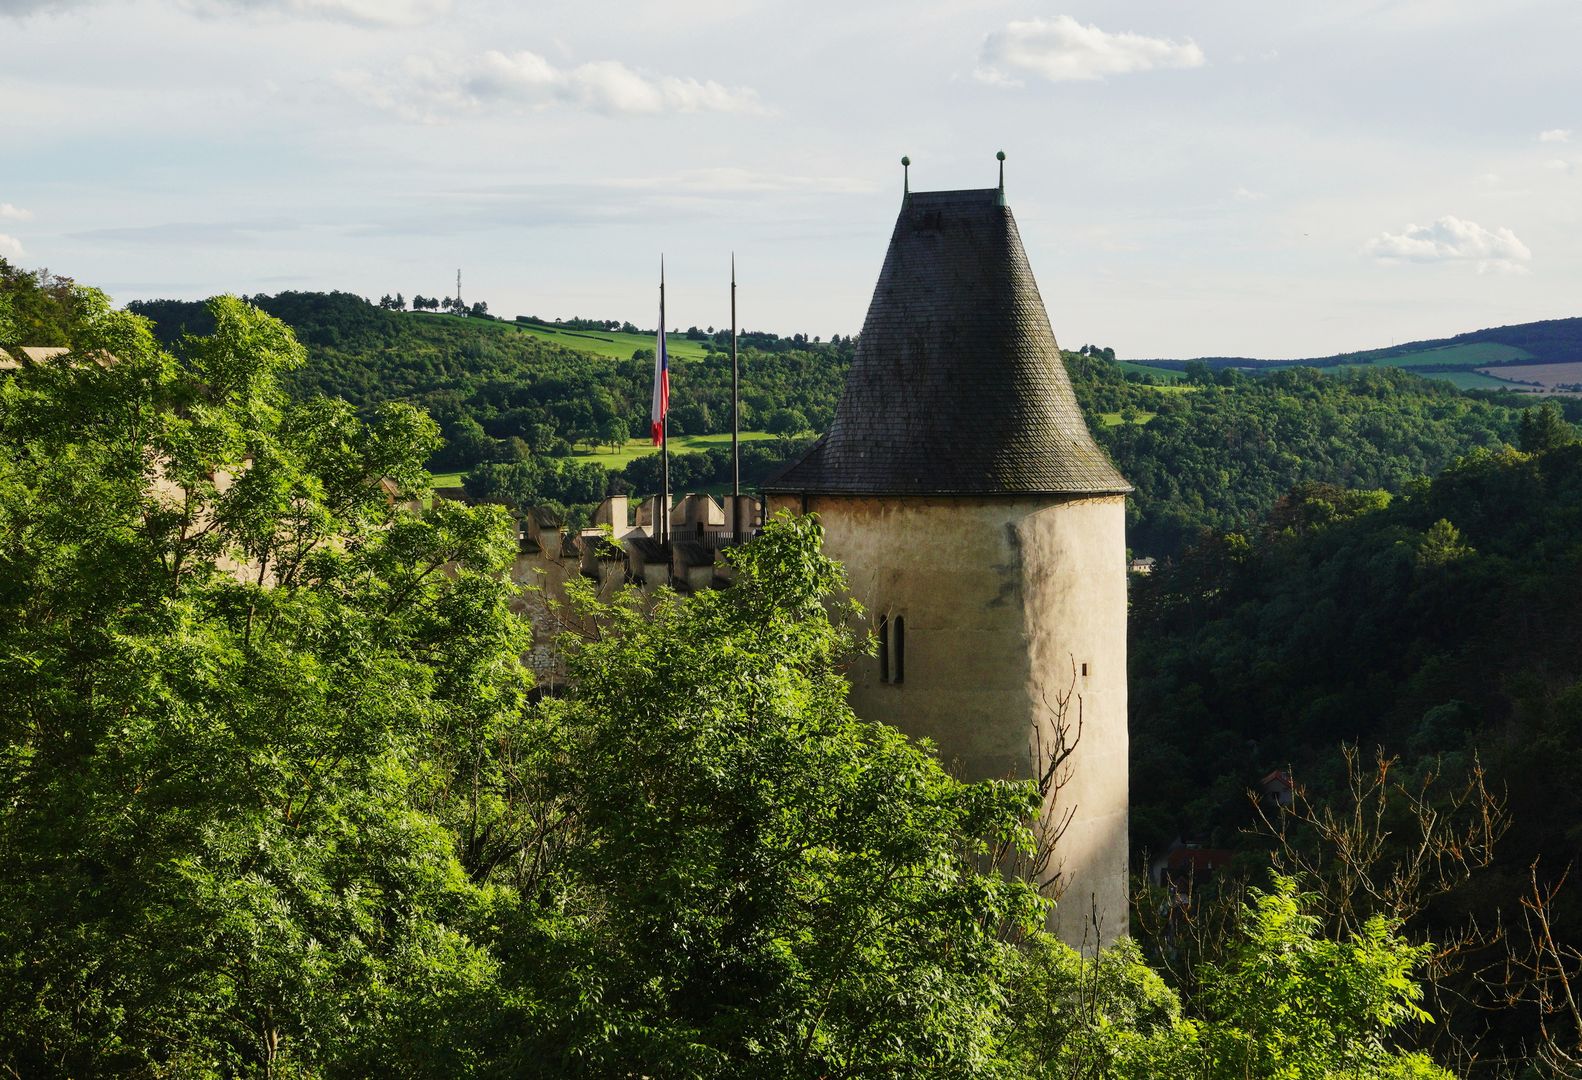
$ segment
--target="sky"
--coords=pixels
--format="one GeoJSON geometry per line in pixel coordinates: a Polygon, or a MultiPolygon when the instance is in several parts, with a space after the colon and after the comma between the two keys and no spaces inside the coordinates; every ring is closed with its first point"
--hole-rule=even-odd
{"type": "Polygon", "coordinates": [[[464,297],[499,315],[586,316],[655,324],[659,255],[666,257],[670,325],[729,325],[728,258],[736,254],[742,327],[823,336],[859,331],[900,202],[904,153],[914,190],[994,186],[997,150],[1006,152],[1006,191],[1060,343],[1109,345],[1122,357],[1314,356],[1582,312],[1582,160],[1582,2],[1568,0],[1410,0],[1075,2],[608,0],[527,4],[470,0],[0,0],[0,256],[104,288],[117,300],[312,289],[450,296],[460,267],[464,297]]]}

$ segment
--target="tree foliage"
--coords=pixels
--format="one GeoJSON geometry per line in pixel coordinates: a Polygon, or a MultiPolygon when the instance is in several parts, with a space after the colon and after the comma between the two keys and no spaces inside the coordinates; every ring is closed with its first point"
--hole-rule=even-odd
{"type": "Polygon", "coordinates": [[[444,505],[421,517],[393,517],[380,478],[417,491],[435,427],[408,406],[390,405],[364,423],[341,401],[289,402],[275,380],[303,357],[284,326],[231,298],[213,301],[214,335],[187,343],[179,360],[158,348],[144,323],[84,292],[71,341],[78,357],[107,352],[117,362],[34,366],[0,386],[0,686],[5,686],[0,823],[0,1058],[21,1075],[308,1075],[337,1060],[353,1072],[429,1055],[459,1067],[471,998],[498,966],[473,932],[488,895],[458,862],[449,822],[469,757],[494,726],[517,722],[526,680],[512,658],[524,639],[499,572],[513,550],[503,514],[444,505]]]}

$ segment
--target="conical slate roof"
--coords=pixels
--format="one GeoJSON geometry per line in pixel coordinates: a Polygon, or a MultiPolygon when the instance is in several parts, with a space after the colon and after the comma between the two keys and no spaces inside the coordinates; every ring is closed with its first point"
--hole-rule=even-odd
{"type": "Polygon", "coordinates": [[[902,206],[833,423],[805,457],[764,486],[774,492],[877,494],[1118,494],[1132,490],[1091,437],[1078,406],[1011,213],[997,189],[910,193],[902,206]]]}

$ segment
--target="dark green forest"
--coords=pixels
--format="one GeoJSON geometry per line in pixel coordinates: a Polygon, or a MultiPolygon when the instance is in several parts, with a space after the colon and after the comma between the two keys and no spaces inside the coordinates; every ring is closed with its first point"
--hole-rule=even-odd
{"type": "Polygon", "coordinates": [[[1212,535],[1172,565],[1136,584],[1132,622],[1137,663],[1132,681],[1141,744],[1134,768],[1151,805],[1138,808],[1139,840],[1158,843],[1184,828],[1199,830],[1241,821],[1244,777],[1298,760],[1317,761],[1341,740],[1377,744],[1414,757],[1479,749],[1512,780],[1543,772],[1545,782],[1512,784],[1513,807],[1524,831],[1548,838],[1527,848],[1574,846],[1582,813],[1576,788],[1564,781],[1582,712],[1582,447],[1573,443],[1532,453],[1512,449],[1477,452],[1393,498],[1383,491],[1349,491],[1322,484],[1303,485],[1277,502],[1256,531],[1212,535]]]}
{"type": "MultiPolygon", "coordinates": [[[[1502,921],[1516,937],[1535,895],[1548,896],[1545,931],[1561,942],[1582,942],[1582,894],[1563,885],[1582,854],[1582,796],[1570,779],[1582,769],[1582,453],[1577,431],[1553,408],[1528,414],[1519,448],[1476,451],[1398,494],[1305,483],[1280,499],[1255,529],[1209,534],[1172,564],[1135,583],[1131,635],[1133,842],[1141,857],[1181,839],[1241,851],[1245,871],[1265,862],[1270,839],[1248,794],[1269,771],[1287,768],[1316,802],[1332,801],[1352,787],[1342,744],[1362,748],[1362,771],[1394,760],[1387,788],[1401,801],[1433,777],[1461,777],[1481,769],[1502,823],[1468,848],[1494,842],[1443,882],[1442,895],[1413,915],[1408,934],[1469,938],[1460,972],[1446,981],[1457,1004],[1451,1027],[1478,1044],[1483,1058],[1531,1054],[1554,1000],[1522,988],[1507,994],[1508,944],[1499,941],[1502,921]]],[[[1378,831],[1386,859],[1403,859],[1420,836],[1415,824],[1392,811],[1378,831]]],[[[1576,956],[1565,945],[1542,962],[1549,980],[1573,975],[1576,956]]],[[[1448,821],[1460,812],[1442,780],[1429,812],[1448,821]]],[[[1454,862],[1472,852],[1436,853],[1454,862]]]]}

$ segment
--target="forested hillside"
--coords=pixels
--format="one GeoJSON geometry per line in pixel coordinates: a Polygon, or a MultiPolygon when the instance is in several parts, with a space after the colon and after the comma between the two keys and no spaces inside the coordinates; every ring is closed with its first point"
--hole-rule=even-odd
{"type": "Polygon", "coordinates": [[[1134,770],[1147,805],[1139,808],[1138,842],[1157,845],[1179,831],[1197,832],[1242,820],[1241,791],[1270,768],[1331,753],[1338,740],[1361,741],[1416,755],[1483,749],[1504,762],[1525,830],[1540,830],[1582,820],[1582,789],[1560,779],[1582,767],[1582,742],[1572,742],[1569,726],[1582,718],[1582,478],[1582,446],[1574,443],[1537,453],[1508,450],[1475,452],[1432,480],[1414,483],[1401,496],[1307,484],[1281,499],[1257,530],[1215,535],[1135,588],[1132,686],[1137,752],[1134,770]],[[1536,767],[1548,777],[1541,786],[1524,779],[1536,767]]]}
{"type": "MultiPolygon", "coordinates": [[[[1136,490],[1129,511],[1130,544],[1139,554],[1172,555],[1206,528],[1233,529],[1254,520],[1296,483],[1319,482],[1396,490],[1478,447],[1495,448],[1515,440],[1519,409],[1391,369],[1326,374],[1296,369],[1256,378],[1228,371],[1173,385],[1152,385],[1148,376],[1127,370],[1099,355],[1065,354],[1089,422],[1136,490]]],[[[645,492],[655,485],[654,463],[636,461],[618,478],[606,478],[585,459],[567,460],[571,444],[610,443],[646,434],[652,374],[651,354],[620,361],[567,348],[503,322],[410,314],[383,309],[349,294],[284,294],[252,300],[294,327],[308,349],[309,363],[289,378],[295,392],[337,394],[362,407],[384,400],[404,400],[423,406],[439,421],[447,443],[430,464],[436,471],[495,466],[474,481],[474,491],[569,505],[584,504],[613,489],[645,492]]],[[[782,338],[773,348],[743,349],[743,426],[791,434],[826,427],[842,386],[852,341],[818,344],[782,338]]],[[[703,433],[729,430],[729,368],[711,337],[697,358],[674,360],[673,433],[703,433]]],[[[165,341],[206,327],[201,305],[160,300],[132,306],[152,319],[165,341]]],[[[728,477],[728,462],[719,452],[678,466],[677,485],[714,486],[728,477]]],[[[749,479],[757,481],[800,451],[800,443],[758,446],[750,452],[749,479]]]]}
{"type": "Polygon", "coordinates": [[[1434,354],[1446,354],[1445,363],[1454,363],[1453,350],[1462,350],[1471,345],[1484,347],[1478,363],[1492,364],[1528,362],[1549,363],[1572,362],[1582,357],[1582,316],[1479,329],[1444,338],[1404,342],[1381,348],[1302,359],[1268,360],[1243,357],[1203,357],[1192,360],[1166,359],[1140,361],[1145,364],[1171,370],[1182,370],[1189,364],[1202,364],[1215,371],[1228,367],[1266,367],[1270,369],[1287,366],[1331,367],[1360,364],[1390,365],[1419,358],[1432,365],[1434,354]]]}
{"type": "MultiPolygon", "coordinates": [[[[352,294],[289,293],[249,298],[251,302],[293,327],[309,353],[309,364],[288,379],[294,393],[339,395],[361,408],[386,400],[404,400],[424,408],[439,421],[452,448],[437,464],[447,468],[466,468],[505,451],[475,445],[477,429],[493,440],[519,440],[532,455],[557,455],[573,443],[613,443],[647,435],[653,371],[652,341],[634,357],[615,359],[576,349],[574,337],[559,345],[512,323],[488,319],[432,316],[381,309],[352,294]]],[[[742,348],[742,428],[796,433],[826,427],[840,392],[849,345],[801,343],[798,348],[742,348]]],[[[674,401],[670,429],[676,435],[726,432],[730,424],[730,368],[713,339],[671,357],[674,401]]],[[[173,341],[183,332],[206,332],[202,303],[152,300],[130,305],[130,309],[152,319],[162,340],[173,341]]]]}
{"type": "MultiPolygon", "coordinates": [[[[1258,819],[1247,795],[1269,771],[1290,767],[1316,804],[1346,804],[1349,786],[1340,744],[1359,745],[1366,774],[1376,747],[1400,760],[1393,779],[1413,788],[1432,775],[1459,777],[1479,763],[1509,815],[1510,829],[1493,847],[1493,860],[1422,916],[1438,935],[1473,915],[1484,933],[1516,916],[1534,871],[1543,890],[1563,881],[1582,855],[1582,490],[1582,449],[1577,432],[1553,409],[1529,415],[1519,436],[1526,449],[1476,450],[1434,478],[1409,484],[1400,495],[1306,483],[1281,499],[1256,528],[1208,536],[1173,564],[1134,584],[1131,655],[1133,841],[1138,850],[1160,851],[1179,838],[1262,854],[1268,842],[1245,833],[1258,819]]],[[[1552,906],[1552,933],[1569,948],[1582,940],[1582,895],[1571,885],[1552,906]]],[[[1516,992],[1495,1033],[1530,1046],[1542,1010],[1516,992]]],[[[1384,850],[1402,860],[1418,833],[1397,811],[1384,826],[1384,850]]],[[[1462,992],[1494,1008],[1502,992],[1483,987],[1462,986],[1462,992]]],[[[1455,808],[1435,801],[1432,811],[1449,820],[1455,808]]]]}
{"type": "Polygon", "coordinates": [[[1430,475],[1475,448],[1496,448],[1515,441],[1522,410],[1472,396],[1393,368],[1329,374],[1296,368],[1256,377],[1228,371],[1178,387],[1156,387],[1128,379],[1098,360],[1067,354],[1079,395],[1090,415],[1132,408],[1134,414],[1153,414],[1146,422],[1094,426],[1100,441],[1136,489],[1129,506],[1128,542],[1138,553],[1172,555],[1206,528],[1225,530],[1248,526],[1294,485],[1312,482],[1400,491],[1415,478],[1430,475]]]}

